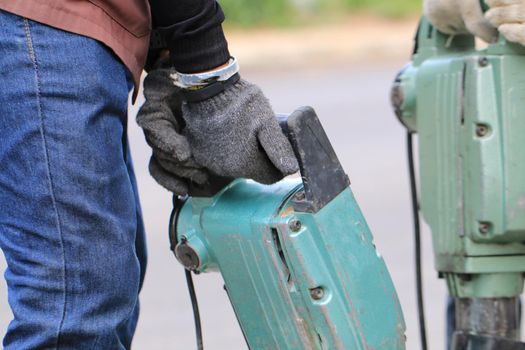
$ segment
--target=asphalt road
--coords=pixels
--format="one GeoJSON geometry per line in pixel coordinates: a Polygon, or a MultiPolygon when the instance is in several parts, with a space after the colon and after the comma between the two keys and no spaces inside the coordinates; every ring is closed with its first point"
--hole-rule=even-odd
{"type": "MultiPolygon", "coordinates": [[[[375,237],[376,245],[386,260],[400,297],[407,325],[408,349],[419,349],[413,261],[413,245],[404,131],[392,114],[388,98],[390,84],[394,75],[403,62],[391,62],[387,64],[361,65],[349,67],[317,68],[311,71],[300,70],[244,72],[245,77],[261,86],[274,105],[276,112],[290,112],[300,105],[311,105],[316,109],[339,157],[350,177],[353,190],[375,237]]],[[[142,296],[142,313],[134,344],[134,349],[194,349],[195,345],[192,313],[182,270],[169,251],[166,228],[170,207],[170,195],[156,184],[147,174],[149,151],[140,131],[134,123],[130,123],[130,135],[148,235],[149,251],[149,269],[142,296]]],[[[246,349],[242,335],[223,289],[220,275],[197,276],[196,283],[203,320],[205,347],[211,350],[246,349]]],[[[445,291],[444,282],[437,280],[433,267],[429,232],[425,229],[423,238],[424,244],[425,296],[430,349],[444,349],[444,311],[445,291]]],[[[5,281],[0,280],[0,329],[6,328],[11,316],[7,304],[5,281]]],[[[5,262],[0,259],[0,269],[5,269],[5,262]]]]}

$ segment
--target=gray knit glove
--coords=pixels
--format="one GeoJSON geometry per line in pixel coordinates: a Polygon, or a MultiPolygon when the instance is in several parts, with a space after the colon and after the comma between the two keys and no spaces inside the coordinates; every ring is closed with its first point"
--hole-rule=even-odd
{"type": "Polygon", "coordinates": [[[174,86],[170,75],[174,73],[173,69],[158,68],[150,72],[144,80],[144,95],[146,99],[137,116],[137,124],[143,128],[147,142],[154,149],[149,165],[150,174],[159,184],[176,194],[187,194],[190,181],[201,185],[207,182],[208,175],[207,171],[197,164],[193,158],[187,138],[181,133],[184,122],[181,115],[181,103],[180,90],[174,86]]]}
{"type": "Polygon", "coordinates": [[[298,163],[288,140],[283,133],[268,100],[263,94],[259,87],[244,80],[241,80],[216,96],[198,103],[184,103],[182,107],[183,117],[186,123],[184,133],[187,137],[194,159],[200,164],[220,176],[236,178],[240,177],[252,179],[265,184],[277,182],[285,176],[298,171],[298,163]]]}

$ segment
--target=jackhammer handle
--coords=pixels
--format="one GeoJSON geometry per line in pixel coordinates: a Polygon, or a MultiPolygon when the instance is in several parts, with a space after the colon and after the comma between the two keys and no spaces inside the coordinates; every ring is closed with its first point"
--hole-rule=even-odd
{"type": "MultiPolygon", "coordinates": [[[[295,210],[303,212],[317,212],[347,187],[350,183],[320,122],[312,107],[301,107],[290,115],[277,115],[276,117],[284,133],[289,139],[298,162],[304,187],[305,199],[294,203],[295,210]]],[[[232,179],[211,174],[208,182],[205,186],[191,185],[189,195],[195,197],[212,197],[234,180],[232,179]]]]}
{"type": "Polygon", "coordinates": [[[302,212],[316,213],[350,185],[350,181],[343,168],[313,108],[309,107],[301,107],[288,116],[278,115],[277,117],[284,132],[290,141],[296,157],[298,161],[305,194],[304,199],[294,200],[293,204],[295,211],[302,212]]]}

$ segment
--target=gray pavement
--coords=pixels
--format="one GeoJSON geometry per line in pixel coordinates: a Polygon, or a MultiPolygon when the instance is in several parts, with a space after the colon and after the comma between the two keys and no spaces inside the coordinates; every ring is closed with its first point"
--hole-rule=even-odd
{"type": "MultiPolygon", "coordinates": [[[[377,246],[387,263],[400,297],[407,325],[408,349],[419,349],[413,265],[413,245],[405,147],[405,133],[392,114],[388,99],[390,83],[397,70],[404,62],[399,61],[383,65],[324,68],[317,68],[311,71],[244,71],[244,76],[261,86],[272,102],[277,112],[290,112],[300,105],[311,105],[316,109],[333,144],[337,153],[352,181],[352,188],[374,234],[377,246]]],[[[182,270],[169,251],[166,230],[170,208],[170,195],[156,184],[147,173],[149,150],[137,125],[132,121],[129,129],[148,237],[149,249],[149,268],[142,296],[142,313],[134,344],[134,349],[194,349],[195,345],[192,313],[182,270]]],[[[196,283],[204,329],[205,347],[210,350],[246,349],[242,335],[223,289],[220,275],[209,274],[196,277],[196,283]]],[[[444,349],[444,312],[445,290],[444,283],[438,280],[432,266],[432,257],[429,231],[425,228],[423,235],[425,262],[424,266],[426,307],[430,349],[444,349]]],[[[7,305],[5,281],[0,280],[0,330],[5,329],[11,316],[7,305]]],[[[0,269],[5,269],[5,263],[1,258],[0,269]]]]}

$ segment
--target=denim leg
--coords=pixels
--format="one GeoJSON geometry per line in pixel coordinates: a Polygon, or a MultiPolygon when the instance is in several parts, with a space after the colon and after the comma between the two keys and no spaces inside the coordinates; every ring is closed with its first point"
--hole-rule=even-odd
{"type": "Polygon", "coordinates": [[[3,342],[5,349],[129,349],[138,316],[138,295],[144,275],[146,256],[143,225],[126,135],[127,98],[130,82],[126,69],[108,48],[94,40],[55,29],[0,11],[0,245],[8,265],[5,275],[8,287],[8,297],[14,316],[3,342]]]}
{"type": "Polygon", "coordinates": [[[453,334],[455,331],[456,326],[455,313],[455,301],[453,297],[449,296],[447,297],[446,314],[446,349],[449,350],[451,349],[452,340],[453,334]]]}

